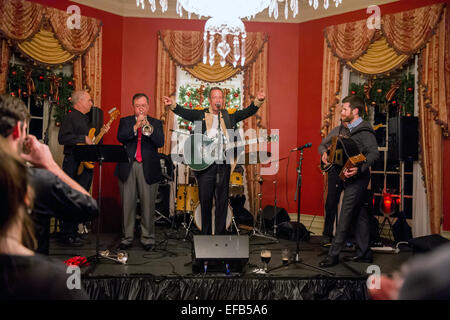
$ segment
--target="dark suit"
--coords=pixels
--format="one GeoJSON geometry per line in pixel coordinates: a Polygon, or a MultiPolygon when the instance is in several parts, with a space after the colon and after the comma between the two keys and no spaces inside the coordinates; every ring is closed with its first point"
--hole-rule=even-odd
{"type": "MultiPolygon", "coordinates": [[[[202,234],[212,234],[212,201],[214,196],[216,205],[215,216],[215,234],[223,234],[226,229],[226,221],[228,206],[229,180],[230,178],[230,164],[215,163],[204,170],[195,172],[199,188],[199,198],[201,207],[202,219],[202,234]]],[[[252,103],[248,107],[230,114],[225,110],[221,110],[221,116],[227,129],[237,130],[237,123],[255,114],[259,108],[252,103]]],[[[205,120],[206,113],[209,113],[209,110],[190,110],[177,105],[173,112],[187,120],[195,122],[200,120],[202,125],[201,132],[204,133],[211,128],[207,128],[207,124],[205,120]]],[[[234,134],[232,138],[230,135],[229,139],[235,141],[239,139],[238,135],[234,134]]]]}
{"type": "Polygon", "coordinates": [[[158,184],[162,178],[159,153],[158,155],[158,149],[164,145],[164,133],[161,121],[147,116],[147,120],[154,129],[152,134],[149,136],[142,135],[141,142],[141,147],[142,163],[135,160],[138,142],[138,132],[135,132],[133,128],[136,122],[135,115],[122,118],[121,117],[117,137],[118,141],[124,145],[129,159],[129,163],[118,163],[114,174],[119,178],[119,184],[122,199],[124,222],[124,238],[122,243],[131,244],[133,238],[137,198],[139,197],[141,208],[141,241],[143,245],[154,244],[155,238],[154,218],[155,202],[158,188],[158,184]]]}

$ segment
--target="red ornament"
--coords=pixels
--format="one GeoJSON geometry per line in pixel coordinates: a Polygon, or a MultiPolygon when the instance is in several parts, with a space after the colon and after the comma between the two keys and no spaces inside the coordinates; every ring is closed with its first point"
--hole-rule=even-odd
{"type": "Polygon", "coordinates": [[[413,88],[410,87],[406,89],[409,91],[410,92],[414,91],[413,90],[413,88]]]}
{"type": "Polygon", "coordinates": [[[239,96],[236,92],[234,95],[234,97],[238,97],[239,96]]]}
{"type": "Polygon", "coordinates": [[[15,97],[15,93],[13,92],[11,92],[11,96],[15,97]]]}
{"type": "Polygon", "coordinates": [[[44,79],[44,76],[40,75],[42,76],[39,76],[39,79],[42,80],[44,79]]]}
{"type": "Polygon", "coordinates": [[[377,89],[377,92],[380,93],[382,92],[382,89],[377,89]]]}
{"type": "Polygon", "coordinates": [[[16,71],[14,71],[13,70],[12,75],[16,75],[16,71]]]}
{"type": "Polygon", "coordinates": [[[68,85],[72,86],[73,84],[71,80],[70,82],[69,80],[68,85]]]}
{"type": "Polygon", "coordinates": [[[192,129],[191,125],[190,127],[189,125],[188,130],[191,131],[192,129]]]}
{"type": "Polygon", "coordinates": [[[351,91],[351,94],[354,95],[357,93],[355,91],[351,91]]]}
{"type": "Polygon", "coordinates": [[[42,95],[45,100],[47,98],[47,94],[44,94],[42,95]]]}
{"type": "Polygon", "coordinates": [[[191,93],[189,92],[187,92],[187,96],[190,97],[191,93]]]}
{"type": "Polygon", "coordinates": [[[398,103],[394,100],[393,102],[392,100],[392,104],[395,105],[398,103]]]}

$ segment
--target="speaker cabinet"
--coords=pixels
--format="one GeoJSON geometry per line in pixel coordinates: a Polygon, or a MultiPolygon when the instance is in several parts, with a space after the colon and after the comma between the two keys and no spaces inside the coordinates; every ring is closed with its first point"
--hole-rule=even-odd
{"type": "Polygon", "coordinates": [[[396,117],[389,119],[388,129],[389,135],[388,144],[389,142],[388,151],[388,159],[392,161],[412,161],[418,159],[418,142],[419,138],[418,131],[418,117],[405,117],[396,117]]]}
{"type": "Polygon", "coordinates": [[[249,237],[246,235],[194,235],[194,247],[192,269],[194,273],[204,273],[206,268],[206,272],[227,272],[228,269],[231,272],[244,272],[244,270],[249,258],[249,237]]]}

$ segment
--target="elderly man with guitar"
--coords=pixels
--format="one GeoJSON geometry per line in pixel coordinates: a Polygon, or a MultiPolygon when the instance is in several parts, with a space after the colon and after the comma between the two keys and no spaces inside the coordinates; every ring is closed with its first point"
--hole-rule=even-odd
{"type": "MultiPolygon", "coordinates": [[[[93,175],[93,168],[85,169],[78,175],[78,171],[81,163],[74,158],[73,150],[77,144],[94,144],[93,140],[88,136],[92,126],[88,114],[92,107],[93,103],[90,94],[85,91],[73,91],[71,99],[73,106],[72,111],[67,114],[62,122],[58,137],[59,144],[64,145],[64,158],[62,167],[64,171],[69,176],[80,184],[85,190],[89,191],[91,186],[93,175]]],[[[83,244],[78,235],[77,228],[77,223],[70,221],[63,221],[62,231],[61,232],[63,237],[62,244],[69,246],[82,246],[83,244]]],[[[109,131],[109,123],[102,128],[103,133],[109,131]]]]}
{"type": "Polygon", "coordinates": [[[187,120],[194,122],[196,127],[194,132],[202,133],[205,139],[217,146],[211,155],[211,149],[207,148],[208,152],[205,156],[216,158],[215,163],[204,165],[203,159],[197,162],[200,165],[195,172],[199,188],[199,195],[202,218],[202,234],[208,235],[212,234],[212,215],[213,197],[215,200],[215,235],[224,234],[226,229],[226,220],[227,214],[229,185],[231,166],[224,151],[229,143],[235,143],[238,138],[237,131],[237,123],[255,114],[263,103],[265,99],[265,94],[263,88],[259,91],[254,101],[246,108],[239,110],[234,113],[229,113],[224,107],[224,95],[222,89],[218,87],[212,87],[209,93],[209,109],[203,110],[190,110],[177,105],[173,99],[169,97],[164,97],[164,105],[170,108],[174,113],[187,120]]]}

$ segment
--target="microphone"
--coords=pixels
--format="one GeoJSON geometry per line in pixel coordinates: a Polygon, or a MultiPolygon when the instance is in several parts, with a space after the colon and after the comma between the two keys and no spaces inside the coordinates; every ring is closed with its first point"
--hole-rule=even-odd
{"type": "Polygon", "coordinates": [[[291,150],[292,151],[297,151],[301,150],[305,148],[308,148],[312,146],[312,143],[306,143],[305,145],[301,146],[298,147],[291,150]]]}

